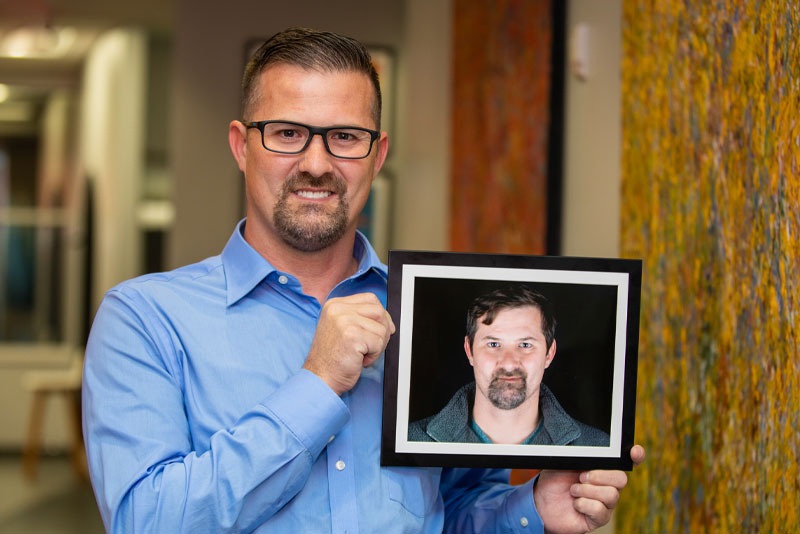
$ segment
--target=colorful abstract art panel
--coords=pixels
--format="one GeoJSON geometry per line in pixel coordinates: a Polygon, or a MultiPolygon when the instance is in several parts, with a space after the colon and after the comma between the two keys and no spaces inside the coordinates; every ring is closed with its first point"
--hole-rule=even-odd
{"type": "Polygon", "coordinates": [[[553,20],[550,0],[453,0],[453,63],[451,181],[451,248],[456,251],[541,254],[545,252],[547,225],[548,141],[550,121],[551,47],[553,20]]]}
{"type": "Polygon", "coordinates": [[[642,318],[637,409],[637,440],[648,448],[648,460],[635,471],[617,512],[617,532],[800,532],[800,236],[800,6],[796,0],[748,1],[623,0],[623,176],[622,239],[624,256],[644,258],[642,318]]]}

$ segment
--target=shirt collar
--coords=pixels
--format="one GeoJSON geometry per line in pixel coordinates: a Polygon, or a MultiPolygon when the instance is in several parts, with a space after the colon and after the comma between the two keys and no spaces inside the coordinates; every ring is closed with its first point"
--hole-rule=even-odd
{"type": "MultiPolygon", "coordinates": [[[[250,244],[246,242],[243,235],[246,219],[242,219],[238,224],[222,252],[222,260],[226,278],[227,290],[227,306],[233,305],[255,288],[262,280],[277,270],[272,264],[254,249],[250,244]]],[[[388,271],[386,266],[381,262],[376,253],[364,235],[357,231],[354,246],[353,255],[358,261],[357,272],[350,278],[356,278],[374,270],[386,283],[388,279],[388,271]]]]}

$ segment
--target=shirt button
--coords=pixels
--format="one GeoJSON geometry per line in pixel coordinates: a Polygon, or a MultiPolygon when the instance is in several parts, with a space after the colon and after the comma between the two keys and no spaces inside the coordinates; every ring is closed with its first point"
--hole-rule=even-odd
{"type": "Polygon", "coordinates": [[[280,275],[278,279],[278,280],[280,284],[285,285],[288,281],[288,277],[285,275],[280,275]]]}
{"type": "Polygon", "coordinates": [[[529,522],[528,523],[528,519],[526,517],[522,517],[521,519],[520,517],[520,525],[523,527],[527,527],[529,522]]]}
{"type": "Polygon", "coordinates": [[[342,460],[338,460],[335,465],[335,466],[337,470],[341,471],[345,469],[345,464],[342,460]]]}

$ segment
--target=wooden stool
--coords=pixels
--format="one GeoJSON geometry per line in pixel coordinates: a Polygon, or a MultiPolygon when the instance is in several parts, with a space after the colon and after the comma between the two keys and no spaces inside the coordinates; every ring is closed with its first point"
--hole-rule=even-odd
{"type": "Polygon", "coordinates": [[[65,399],[67,408],[67,417],[72,444],[70,453],[72,466],[77,477],[84,480],[88,479],[88,471],[82,434],[81,417],[81,393],[82,354],[76,354],[72,359],[69,368],[62,370],[30,371],[23,376],[23,387],[32,394],[32,403],[29,417],[26,441],[23,450],[22,472],[30,480],[35,479],[46,405],[47,400],[50,396],[59,395],[65,399]]]}

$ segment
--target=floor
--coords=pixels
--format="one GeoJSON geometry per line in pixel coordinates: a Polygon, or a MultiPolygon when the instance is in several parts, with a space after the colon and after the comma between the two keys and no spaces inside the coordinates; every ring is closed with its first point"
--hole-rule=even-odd
{"type": "Polygon", "coordinates": [[[14,454],[2,454],[0,458],[0,534],[86,534],[103,533],[104,530],[91,487],[87,482],[79,481],[75,476],[67,456],[47,456],[40,458],[36,480],[32,481],[27,480],[22,476],[21,457],[14,454]]]}

